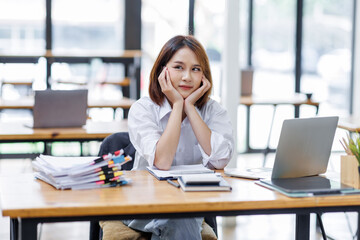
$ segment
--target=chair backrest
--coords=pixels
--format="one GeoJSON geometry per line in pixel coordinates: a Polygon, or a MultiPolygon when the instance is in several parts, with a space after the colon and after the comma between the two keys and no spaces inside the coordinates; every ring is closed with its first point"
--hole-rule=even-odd
{"type": "Polygon", "coordinates": [[[120,149],[124,149],[125,155],[130,155],[133,159],[133,161],[131,161],[123,165],[122,166],[122,170],[131,170],[133,166],[133,162],[135,158],[135,149],[131,143],[130,141],[128,132],[119,132],[111,135],[105,138],[102,143],[100,147],[99,154],[97,155],[101,156],[110,153],[112,153],[120,149]]]}

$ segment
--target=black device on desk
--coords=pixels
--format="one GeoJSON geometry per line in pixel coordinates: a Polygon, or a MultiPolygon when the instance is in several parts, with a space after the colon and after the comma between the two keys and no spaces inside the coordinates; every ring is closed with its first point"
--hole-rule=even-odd
{"type": "Polygon", "coordinates": [[[310,177],[293,178],[271,179],[264,179],[260,180],[260,185],[267,187],[268,186],[273,189],[281,192],[287,195],[292,196],[296,196],[297,193],[300,196],[307,196],[343,194],[358,193],[353,187],[343,184],[340,182],[336,181],[320,176],[312,176],[310,177]]]}

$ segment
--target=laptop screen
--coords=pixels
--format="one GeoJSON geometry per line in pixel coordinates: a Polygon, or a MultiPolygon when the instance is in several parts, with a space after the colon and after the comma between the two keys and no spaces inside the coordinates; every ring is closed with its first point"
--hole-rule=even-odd
{"type": "Polygon", "coordinates": [[[80,127],[86,124],[87,114],[87,108],[88,90],[84,89],[80,90],[55,90],[35,91],[35,101],[33,113],[34,122],[33,127],[36,128],[67,127],[80,127]]]}
{"type": "Polygon", "coordinates": [[[337,125],[338,121],[338,117],[322,117],[284,120],[276,153],[272,174],[271,178],[289,178],[313,176],[326,172],[337,125]]]}

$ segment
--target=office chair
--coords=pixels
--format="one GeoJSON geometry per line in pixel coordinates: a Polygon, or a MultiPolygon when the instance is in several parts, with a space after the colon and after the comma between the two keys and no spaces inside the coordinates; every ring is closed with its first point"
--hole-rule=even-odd
{"type": "MultiPolygon", "coordinates": [[[[128,132],[119,132],[111,135],[105,138],[102,143],[100,147],[99,154],[97,155],[101,156],[118,150],[123,149],[126,155],[130,155],[135,160],[135,149],[130,141],[128,132]]],[[[205,217],[205,221],[207,224],[203,224],[203,228],[202,235],[203,239],[215,239],[215,236],[213,236],[212,231],[217,237],[217,226],[216,217],[205,217]]],[[[103,238],[103,232],[98,221],[90,221],[90,240],[98,240],[103,238]]],[[[136,232],[127,227],[128,226],[123,225],[121,221],[113,221],[116,227],[116,229],[121,231],[124,230],[130,235],[132,234],[131,231],[135,234],[136,232]]],[[[133,166],[133,161],[128,162],[122,165],[122,170],[131,170],[133,166]]],[[[103,221],[101,226],[106,226],[103,221]]],[[[146,235],[144,238],[146,239],[146,235]]]]}

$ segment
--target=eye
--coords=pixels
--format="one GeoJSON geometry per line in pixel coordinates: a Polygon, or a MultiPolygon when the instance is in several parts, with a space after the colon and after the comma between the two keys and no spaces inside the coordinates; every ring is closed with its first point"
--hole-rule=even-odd
{"type": "Polygon", "coordinates": [[[180,65],[176,65],[172,68],[177,69],[179,69],[180,70],[184,68],[180,65]]]}
{"type": "Polygon", "coordinates": [[[201,70],[201,68],[199,67],[195,67],[194,66],[193,71],[200,72],[201,70]]]}

